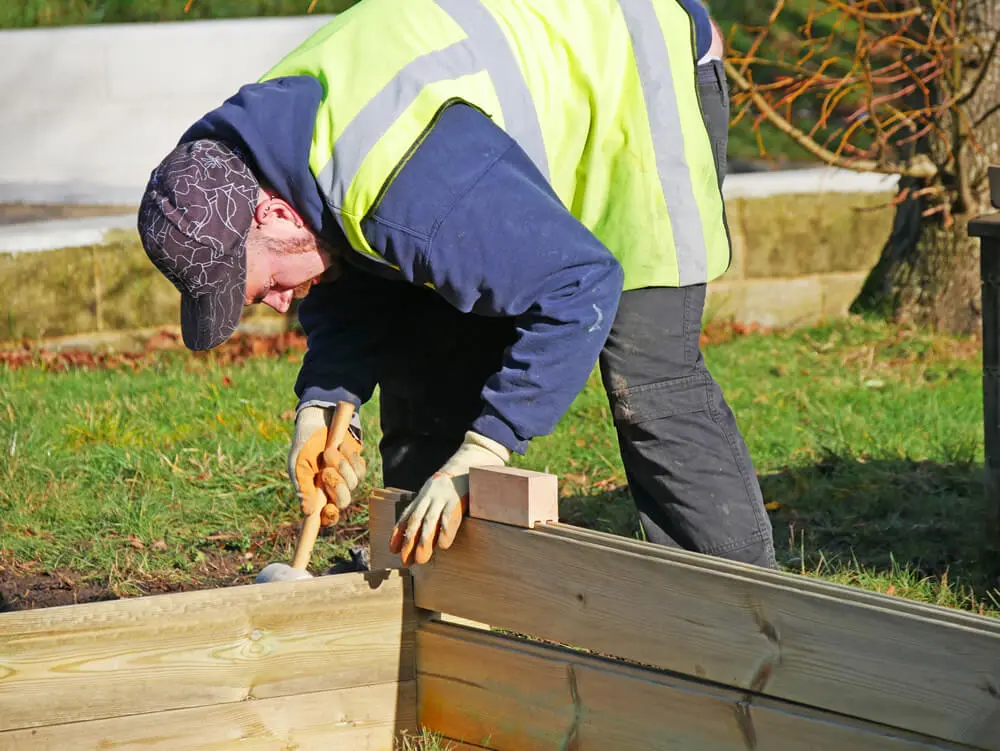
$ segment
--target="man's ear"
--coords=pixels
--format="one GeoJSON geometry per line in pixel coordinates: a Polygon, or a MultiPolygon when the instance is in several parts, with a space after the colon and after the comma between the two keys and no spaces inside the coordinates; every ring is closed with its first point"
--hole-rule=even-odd
{"type": "Polygon", "coordinates": [[[276,221],[285,221],[290,222],[300,229],[304,223],[301,217],[290,204],[278,197],[267,196],[256,206],[254,216],[255,220],[259,225],[264,226],[276,221]]]}

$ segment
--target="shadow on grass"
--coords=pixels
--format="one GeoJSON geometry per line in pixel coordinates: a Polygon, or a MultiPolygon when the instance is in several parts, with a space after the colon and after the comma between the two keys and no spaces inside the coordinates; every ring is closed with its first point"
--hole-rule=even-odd
{"type": "Polygon", "coordinates": [[[765,499],[774,509],[771,514],[779,560],[788,567],[812,570],[826,563],[891,574],[903,568],[920,577],[947,578],[982,591],[995,586],[998,566],[996,547],[989,542],[995,533],[995,509],[990,508],[985,497],[983,466],[967,461],[942,462],[884,458],[869,460],[829,453],[815,464],[788,469],[760,478],[765,499]]]}
{"type": "MultiPolygon", "coordinates": [[[[970,596],[978,600],[995,598],[1000,562],[993,522],[997,512],[985,500],[983,467],[971,461],[958,460],[950,463],[896,459],[869,460],[830,453],[813,464],[788,468],[759,478],[772,522],[779,565],[785,570],[811,574],[881,590],[908,591],[923,587],[926,591],[922,597],[960,600],[970,596]],[[941,590],[949,591],[949,597],[939,597],[941,590]]],[[[643,538],[627,488],[615,488],[603,493],[571,495],[561,499],[561,518],[567,523],[633,538],[643,538]]]]}

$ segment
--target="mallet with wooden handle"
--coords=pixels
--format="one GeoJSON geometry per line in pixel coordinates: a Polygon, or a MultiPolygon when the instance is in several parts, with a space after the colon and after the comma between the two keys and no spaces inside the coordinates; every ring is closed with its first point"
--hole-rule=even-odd
{"type": "MultiPolygon", "coordinates": [[[[335,523],[339,514],[336,505],[327,498],[319,485],[316,489],[317,497],[312,509],[303,521],[291,567],[283,563],[272,563],[265,567],[256,578],[255,583],[265,583],[277,581],[288,581],[312,578],[306,569],[320,528],[324,508],[329,507],[337,514],[331,519],[328,511],[327,519],[335,523]]],[[[327,434],[324,458],[328,464],[347,434],[355,409],[353,403],[343,401],[338,403],[327,434]]]]}

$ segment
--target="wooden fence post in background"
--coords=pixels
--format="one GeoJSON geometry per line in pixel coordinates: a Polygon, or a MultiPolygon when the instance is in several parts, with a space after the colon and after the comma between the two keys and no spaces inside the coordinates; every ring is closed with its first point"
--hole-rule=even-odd
{"type": "MultiPolygon", "coordinates": [[[[982,388],[983,392],[984,441],[986,481],[986,491],[992,514],[990,521],[994,538],[1000,543],[1000,213],[990,213],[969,222],[969,235],[980,238],[981,248],[981,286],[982,308],[983,364],[982,388]]],[[[990,167],[991,202],[994,207],[1000,208],[1000,167],[990,167]]]]}

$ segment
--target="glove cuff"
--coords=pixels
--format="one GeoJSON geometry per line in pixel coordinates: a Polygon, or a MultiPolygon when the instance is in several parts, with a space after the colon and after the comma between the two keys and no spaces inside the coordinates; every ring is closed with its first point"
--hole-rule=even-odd
{"type": "Polygon", "coordinates": [[[509,462],[511,454],[508,448],[496,441],[474,431],[466,431],[463,446],[470,447],[474,447],[488,451],[494,455],[501,463],[505,465],[509,462]]]}
{"type": "MultiPolygon", "coordinates": [[[[296,416],[296,427],[299,432],[303,433],[306,438],[319,428],[328,428],[337,404],[332,404],[320,402],[311,402],[298,408],[296,416]]],[[[358,443],[363,443],[363,434],[359,411],[355,410],[351,418],[349,431],[358,443]]]]}
{"type": "Polygon", "coordinates": [[[327,426],[326,414],[332,408],[318,405],[311,405],[298,410],[296,417],[296,427],[307,437],[315,430],[327,426]]]}

